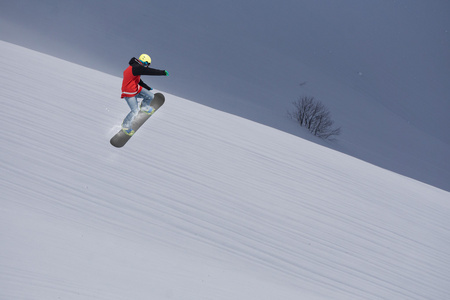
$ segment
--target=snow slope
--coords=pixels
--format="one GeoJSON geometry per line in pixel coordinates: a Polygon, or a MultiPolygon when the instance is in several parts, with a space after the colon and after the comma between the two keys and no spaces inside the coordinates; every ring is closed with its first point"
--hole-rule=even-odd
{"type": "Polygon", "coordinates": [[[15,0],[2,3],[0,11],[0,39],[120,77],[130,57],[144,52],[152,55],[154,67],[170,70],[170,78],[153,78],[147,83],[173,94],[310,140],[376,165],[446,190],[450,192],[450,119],[448,115],[450,108],[450,2],[442,0],[425,1],[421,0],[371,1],[351,0],[282,0],[197,1],[174,0],[157,1],[137,0],[126,1],[56,0],[15,0]],[[291,102],[304,95],[316,97],[329,108],[335,121],[343,130],[337,143],[320,143],[286,118],[286,111],[292,107],[291,102]]]}
{"type": "Polygon", "coordinates": [[[114,134],[127,111],[127,105],[117,97],[122,79],[0,41],[1,156],[0,197],[0,299],[246,299],[445,299],[449,296],[450,264],[450,200],[449,193],[281,131],[165,93],[166,103],[121,150],[109,145],[109,138],[114,134]],[[20,68],[16,63],[27,56],[27,68],[20,68]]]}

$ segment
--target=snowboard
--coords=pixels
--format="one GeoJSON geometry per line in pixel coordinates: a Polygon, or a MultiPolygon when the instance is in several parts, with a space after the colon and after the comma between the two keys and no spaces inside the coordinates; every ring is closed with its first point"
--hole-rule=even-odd
{"type": "MultiPolygon", "coordinates": [[[[140,111],[134,120],[132,124],[132,128],[135,132],[133,136],[141,126],[163,105],[165,101],[165,96],[161,93],[155,93],[154,98],[149,105],[155,110],[152,114],[148,114],[144,112],[140,111]]],[[[111,138],[110,143],[115,147],[119,148],[124,146],[132,136],[128,135],[120,129],[120,131],[111,138]]]]}

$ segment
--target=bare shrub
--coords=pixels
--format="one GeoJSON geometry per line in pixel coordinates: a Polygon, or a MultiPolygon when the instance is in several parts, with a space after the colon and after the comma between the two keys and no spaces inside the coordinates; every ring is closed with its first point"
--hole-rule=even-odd
{"type": "Polygon", "coordinates": [[[316,100],[312,97],[303,97],[298,100],[293,102],[294,108],[293,110],[288,112],[289,117],[290,117],[298,122],[300,126],[305,127],[314,135],[319,137],[323,139],[329,139],[340,134],[341,132],[341,128],[333,128],[334,121],[332,121],[330,112],[320,101],[316,100]]]}

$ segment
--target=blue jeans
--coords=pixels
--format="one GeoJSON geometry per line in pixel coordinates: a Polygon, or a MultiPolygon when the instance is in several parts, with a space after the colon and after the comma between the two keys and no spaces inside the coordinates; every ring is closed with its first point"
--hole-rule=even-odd
{"type": "Polygon", "coordinates": [[[142,108],[145,109],[149,108],[150,104],[154,97],[154,94],[144,88],[140,93],[135,96],[131,97],[126,97],[124,98],[126,101],[131,110],[130,112],[125,118],[122,124],[123,129],[124,128],[131,128],[131,125],[134,119],[137,115],[139,111],[138,101],[137,98],[143,98],[141,105],[142,108]]]}

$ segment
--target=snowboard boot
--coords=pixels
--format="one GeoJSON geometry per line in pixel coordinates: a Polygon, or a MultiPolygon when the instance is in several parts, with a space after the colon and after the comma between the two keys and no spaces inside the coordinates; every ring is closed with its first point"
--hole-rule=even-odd
{"type": "Polygon", "coordinates": [[[155,109],[151,107],[145,108],[146,107],[141,107],[140,110],[145,113],[149,115],[152,115],[155,111],[155,109]]]}
{"type": "Polygon", "coordinates": [[[131,136],[136,132],[131,128],[122,128],[122,130],[126,135],[131,136]]]}

